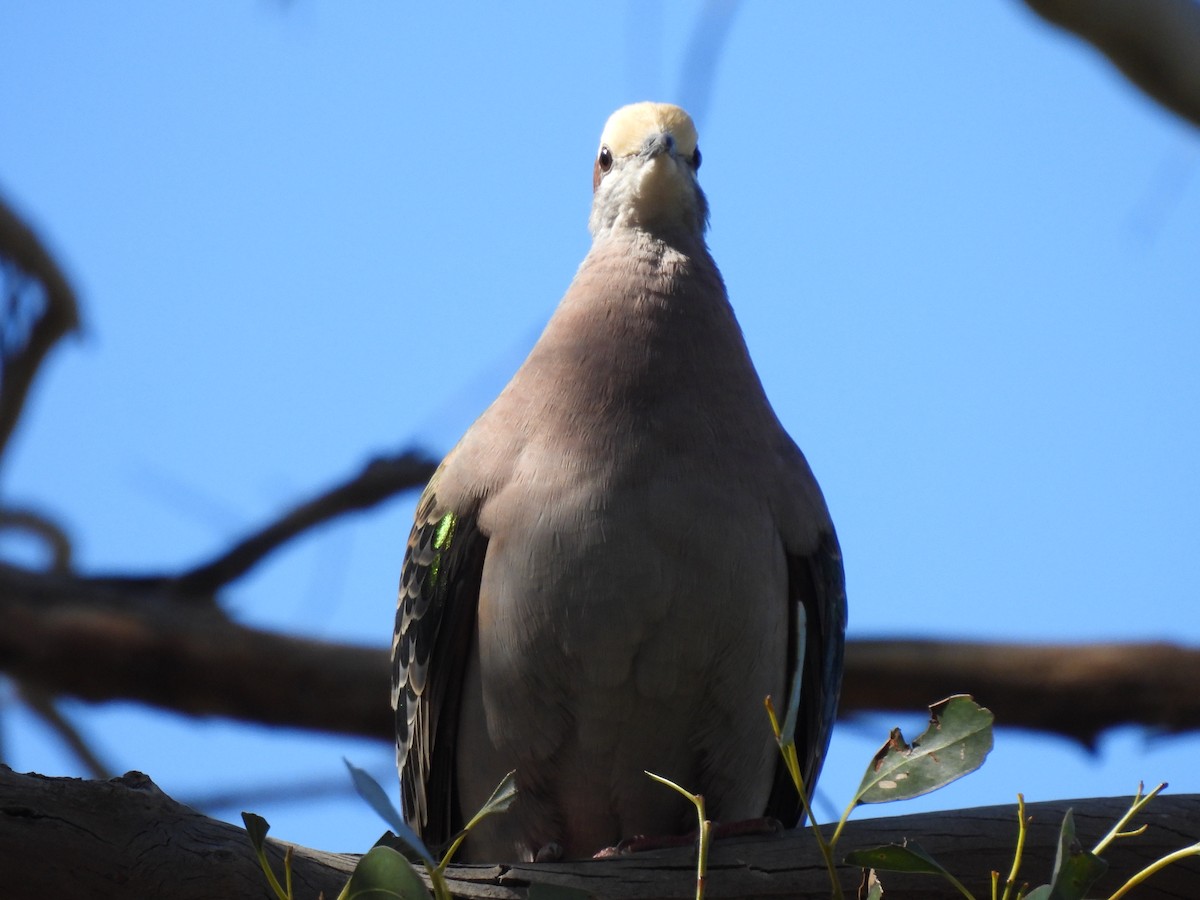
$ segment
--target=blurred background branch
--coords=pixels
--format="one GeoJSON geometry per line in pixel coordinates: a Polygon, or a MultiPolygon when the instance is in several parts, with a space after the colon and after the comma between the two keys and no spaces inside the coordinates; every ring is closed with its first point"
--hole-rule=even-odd
{"type": "Polygon", "coordinates": [[[1026,0],[1027,5],[1046,20],[1088,42],[1101,52],[1132,82],[1154,100],[1196,126],[1200,124],[1200,6],[1194,0],[1026,0]]]}
{"type": "MultiPolygon", "coordinates": [[[[0,567],[0,618],[11,626],[0,632],[0,669],[43,691],[95,701],[131,700],[189,715],[217,715],[241,721],[392,739],[391,714],[387,704],[388,649],[323,642],[246,627],[215,608],[184,602],[171,580],[96,579],[0,567]]],[[[850,641],[841,712],[846,718],[873,711],[909,713],[951,693],[970,693],[995,713],[999,725],[1058,734],[1090,747],[1106,729],[1135,723],[1164,733],[1200,729],[1200,650],[1160,642],[1038,645],[899,638],[850,641]]]]}
{"type": "Polygon", "coordinates": [[[79,313],[74,293],[58,265],[34,232],[0,195],[0,302],[4,303],[0,315],[0,463],[19,419],[33,381],[45,357],[60,339],[79,327],[79,313]]]}

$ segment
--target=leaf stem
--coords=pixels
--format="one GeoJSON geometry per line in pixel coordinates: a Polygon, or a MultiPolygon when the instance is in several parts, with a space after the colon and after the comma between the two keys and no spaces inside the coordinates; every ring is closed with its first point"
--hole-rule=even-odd
{"type": "Polygon", "coordinates": [[[1005,884],[1002,900],[1009,900],[1012,891],[1016,884],[1016,880],[1018,875],[1027,833],[1027,821],[1025,812],[1026,808],[1023,794],[1017,793],[1018,805],[1018,835],[1013,864],[1005,884]]]}
{"type": "Polygon", "coordinates": [[[1145,783],[1139,782],[1138,789],[1130,808],[1126,813],[1101,840],[1095,847],[1092,852],[1098,856],[1114,840],[1121,837],[1133,836],[1140,833],[1140,829],[1132,832],[1122,832],[1122,830],[1131,820],[1139,812],[1157,795],[1168,786],[1164,781],[1143,797],[1142,792],[1145,783]]]}
{"type": "Polygon", "coordinates": [[[1133,876],[1108,899],[1117,900],[1166,866],[1191,856],[1200,855],[1200,842],[1199,842],[1167,855],[1146,867],[1133,876]]]}

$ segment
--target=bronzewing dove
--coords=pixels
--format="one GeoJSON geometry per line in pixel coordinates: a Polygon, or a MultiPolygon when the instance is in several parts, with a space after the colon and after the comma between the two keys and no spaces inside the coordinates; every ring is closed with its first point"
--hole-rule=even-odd
{"type": "Polygon", "coordinates": [[[705,239],[709,206],[696,178],[701,159],[692,119],[677,106],[641,102],[616,111],[604,128],[595,164],[590,250],[536,345],[507,386],[441,463],[419,501],[403,565],[393,649],[393,695],[405,816],[431,847],[448,841],[485,801],[507,772],[516,769],[518,796],[510,812],[490,817],[469,837],[459,858],[494,861],[587,856],[635,835],[687,833],[695,813],[682,798],[646,778],[647,769],[705,796],[710,817],[730,822],[770,814],[794,826],[800,810],[762,706],[767,694],[782,708],[798,657],[797,623],[803,623],[802,695],[795,740],[810,790],[826,752],[841,682],[846,606],[840,551],[825,502],[810,469],[768,403],[705,239]]]}

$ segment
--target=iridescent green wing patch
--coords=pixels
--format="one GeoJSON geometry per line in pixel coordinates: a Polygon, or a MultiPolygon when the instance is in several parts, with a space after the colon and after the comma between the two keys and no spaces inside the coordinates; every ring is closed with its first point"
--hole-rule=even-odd
{"type": "Polygon", "coordinates": [[[404,811],[412,827],[431,845],[447,840],[457,828],[453,786],[454,743],[462,678],[475,617],[486,540],[479,534],[473,517],[441,509],[431,485],[419,504],[402,567],[392,652],[392,693],[404,811]]]}

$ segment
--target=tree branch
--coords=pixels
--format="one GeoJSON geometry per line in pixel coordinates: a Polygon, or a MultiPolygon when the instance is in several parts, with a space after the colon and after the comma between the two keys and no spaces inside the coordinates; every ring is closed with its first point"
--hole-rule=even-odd
{"type": "Polygon", "coordinates": [[[1095,46],[1131,81],[1156,101],[1196,125],[1200,125],[1200,54],[1200,6],[1192,0],[1026,0],[1027,5],[1046,20],[1075,34],[1095,46]]]}
{"type": "Polygon", "coordinates": [[[1167,643],[1037,644],[884,639],[852,641],[847,648],[842,714],[868,710],[912,710],[938,698],[955,693],[968,692],[995,713],[997,724],[1052,733],[1072,738],[1091,748],[1102,731],[1130,723],[1168,731],[1200,729],[1200,650],[1167,643]]]}
{"type": "MultiPolygon", "coordinates": [[[[18,352],[0,354],[0,459],[19,418],[30,387],[46,355],[56,342],[79,326],[78,309],[73,291],[62,272],[36,235],[0,197],[0,260],[9,261],[15,271],[10,272],[9,278],[24,276],[37,281],[44,290],[45,307],[33,322],[27,339],[18,352]]],[[[8,285],[10,291],[19,292],[20,285],[8,285]]],[[[9,308],[7,313],[10,318],[19,312],[9,308]]]]}
{"type": "Polygon", "coordinates": [[[368,509],[404,491],[424,486],[435,470],[437,463],[427,456],[413,451],[406,451],[401,454],[376,458],[368,463],[358,475],[300,504],[277,520],[244,539],[214,559],[175,578],[175,588],[184,595],[207,595],[242,576],[272,552],[302,533],[348,512],[368,509]]]}
{"type": "Polygon", "coordinates": [[[177,598],[158,583],[126,584],[0,567],[0,668],[17,678],[54,693],[63,693],[89,700],[126,699],[193,715],[218,715],[248,721],[337,732],[385,737],[392,727],[388,704],[389,672],[386,651],[275,634],[237,624],[214,606],[173,602],[177,598]]]}
{"type": "MultiPolygon", "coordinates": [[[[166,796],[145,776],[134,772],[110,781],[88,781],[17,774],[0,766],[0,866],[7,896],[17,900],[80,896],[101,900],[136,898],[267,900],[271,897],[243,829],[202,816],[166,796]]],[[[689,847],[608,860],[567,863],[453,867],[448,871],[451,888],[460,897],[525,898],[532,883],[567,885],[601,898],[689,898],[694,897],[694,858],[689,847]]],[[[981,896],[989,895],[989,871],[1008,871],[1017,828],[1014,805],[851,822],[838,849],[844,851],[912,838],[981,896]]],[[[828,882],[810,833],[803,831],[750,840],[716,841],[708,869],[708,895],[715,898],[829,896],[828,882]]],[[[1104,896],[1152,860],[1200,839],[1200,795],[1158,797],[1138,821],[1150,825],[1146,835],[1117,842],[1105,855],[1111,865],[1098,890],[1104,896]]],[[[1035,884],[1048,880],[1054,858],[1058,826],[1067,806],[1073,807],[1080,841],[1090,847],[1129,806],[1126,798],[1031,803],[1026,810],[1032,819],[1021,878],[1035,884]]],[[[297,898],[335,897],[357,857],[294,847],[293,868],[297,898]]],[[[1162,871],[1137,892],[1141,900],[1180,900],[1193,897],[1200,874],[1200,860],[1193,858],[1162,871]]],[[[882,873],[888,900],[958,898],[957,891],[935,877],[882,873]]],[[[268,838],[269,855],[278,874],[285,844],[268,838]]],[[[852,896],[860,874],[847,866],[842,881],[852,896]]]]}
{"type": "MultiPolygon", "coordinates": [[[[37,573],[0,565],[0,670],[45,690],[93,700],[129,699],[191,715],[219,715],[239,720],[391,739],[393,725],[387,702],[389,663],[386,649],[322,642],[249,628],[232,621],[216,607],[177,603],[162,582],[128,583],[37,573]]],[[[1000,725],[1048,731],[1090,744],[1104,729],[1130,723],[1173,731],[1200,728],[1200,650],[1161,643],[1027,646],[1018,644],[872,640],[849,642],[842,716],[873,710],[916,711],[944,695],[967,691],[994,711],[1000,725]]]]}

